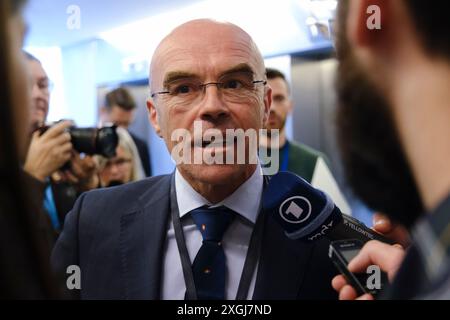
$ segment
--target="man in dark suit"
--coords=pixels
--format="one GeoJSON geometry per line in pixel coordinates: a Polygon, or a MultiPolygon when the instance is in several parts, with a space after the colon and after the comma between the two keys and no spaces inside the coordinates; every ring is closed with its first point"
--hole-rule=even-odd
{"type": "MultiPolygon", "coordinates": [[[[103,121],[112,123],[123,128],[127,129],[133,120],[136,107],[135,101],[127,89],[121,87],[109,92],[106,96],[104,106],[101,110],[101,116],[103,121]]],[[[147,143],[130,132],[129,133],[133,140],[138,151],[141,162],[145,173],[147,177],[152,175],[149,151],[147,143]]]]}
{"type": "Polygon", "coordinates": [[[329,284],[336,272],[327,256],[327,242],[309,244],[292,241],[286,238],[281,227],[261,210],[261,201],[267,181],[257,160],[257,142],[248,137],[240,147],[238,138],[229,139],[227,130],[240,129],[250,132],[261,130],[268,118],[271,101],[271,88],[267,86],[263,58],[250,36],[236,25],[208,20],[194,20],[178,27],[161,42],[154,54],[150,73],[152,98],[148,102],[150,120],[157,133],[163,138],[177,165],[175,174],[157,177],[124,186],[90,192],[80,197],[66,221],[64,229],[53,252],[52,263],[58,271],[65,272],[70,265],[79,265],[81,272],[81,290],[76,293],[83,299],[337,299],[329,284]],[[218,161],[227,157],[226,163],[218,161]]]}

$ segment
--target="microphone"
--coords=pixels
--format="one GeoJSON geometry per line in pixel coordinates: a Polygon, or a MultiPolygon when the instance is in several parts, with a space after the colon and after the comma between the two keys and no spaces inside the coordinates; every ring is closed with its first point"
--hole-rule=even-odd
{"type": "Polygon", "coordinates": [[[301,177],[289,172],[279,172],[271,178],[267,187],[265,188],[263,198],[263,208],[265,212],[273,216],[280,224],[284,230],[287,237],[293,240],[301,240],[309,242],[318,240],[325,237],[332,241],[339,240],[356,239],[364,243],[372,240],[376,240],[393,245],[395,243],[369,228],[359,221],[347,215],[342,213],[327,194],[313,187],[301,177]]]}

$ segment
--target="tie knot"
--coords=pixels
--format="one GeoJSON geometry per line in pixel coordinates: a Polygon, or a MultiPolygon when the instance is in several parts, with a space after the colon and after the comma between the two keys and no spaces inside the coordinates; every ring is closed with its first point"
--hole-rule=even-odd
{"type": "Polygon", "coordinates": [[[234,217],[234,212],[230,209],[223,206],[212,208],[202,207],[191,211],[191,215],[197,227],[200,231],[202,235],[204,241],[208,241],[221,242],[224,234],[227,229],[231,223],[234,217]]]}

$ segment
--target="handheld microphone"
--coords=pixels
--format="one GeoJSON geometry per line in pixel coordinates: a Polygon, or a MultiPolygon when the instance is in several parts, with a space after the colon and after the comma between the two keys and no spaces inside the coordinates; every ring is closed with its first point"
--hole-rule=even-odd
{"type": "Polygon", "coordinates": [[[355,239],[359,240],[364,243],[373,240],[378,240],[390,244],[395,243],[369,228],[359,221],[347,215],[342,213],[327,194],[313,187],[302,178],[292,173],[286,172],[279,172],[270,179],[269,183],[264,192],[263,201],[263,207],[266,213],[270,214],[280,223],[284,230],[287,237],[294,240],[314,241],[319,239],[325,237],[332,241],[338,240],[355,239]]]}

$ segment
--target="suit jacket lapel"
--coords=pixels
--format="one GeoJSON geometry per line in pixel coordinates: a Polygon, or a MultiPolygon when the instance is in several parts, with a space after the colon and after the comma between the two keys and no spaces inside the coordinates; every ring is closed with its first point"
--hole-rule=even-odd
{"type": "Polygon", "coordinates": [[[150,186],[147,192],[140,197],[139,202],[140,208],[132,212],[124,214],[121,219],[120,248],[122,256],[122,273],[124,278],[126,299],[160,299],[163,249],[166,238],[169,213],[169,200],[171,176],[165,176],[159,181],[150,186]]]}
{"type": "Polygon", "coordinates": [[[269,216],[266,216],[262,241],[262,247],[254,293],[253,300],[292,300],[297,298],[310,260],[313,245],[290,240],[285,236],[284,232],[277,222],[269,216]]]}

